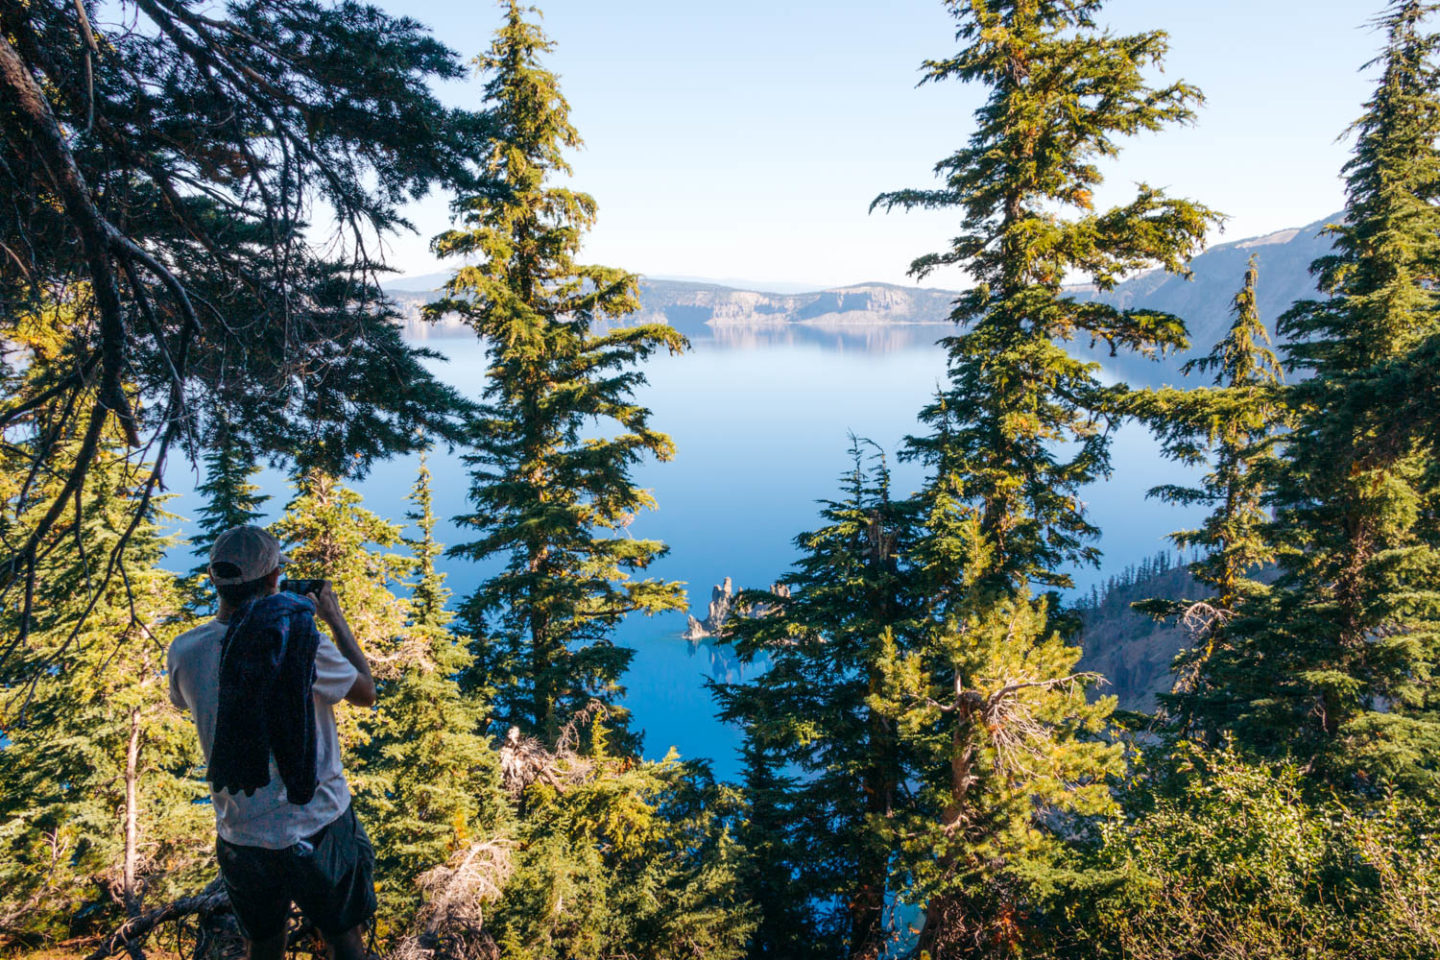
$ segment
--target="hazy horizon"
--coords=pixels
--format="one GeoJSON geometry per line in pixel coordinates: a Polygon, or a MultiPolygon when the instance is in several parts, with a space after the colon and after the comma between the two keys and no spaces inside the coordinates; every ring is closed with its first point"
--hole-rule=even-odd
{"type": "MultiPolygon", "coordinates": [[[[963,286],[943,286],[928,279],[921,281],[907,280],[901,283],[873,278],[853,280],[830,285],[784,279],[765,281],[744,278],[657,274],[636,270],[642,280],[703,284],[750,292],[789,295],[817,292],[876,284],[889,284],[923,290],[961,290],[963,286]]],[[[381,286],[389,292],[427,293],[437,289],[455,270],[441,261],[436,264],[440,269],[382,279],[381,286]]],[[[1232,237],[1221,234],[1207,245],[1207,250],[1236,245],[1245,245],[1281,234],[1326,222],[1339,215],[1339,211],[1299,223],[1282,225],[1247,236],[1232,237]]]]}

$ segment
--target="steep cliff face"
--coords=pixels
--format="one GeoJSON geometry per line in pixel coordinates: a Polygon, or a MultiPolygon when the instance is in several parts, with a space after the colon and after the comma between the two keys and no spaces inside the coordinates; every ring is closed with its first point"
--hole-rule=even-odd
{"type": "Polygon", "coordinates": [[[774,294],[668,281],[643,281],[642,286],[642,309],[637,318],[646,322],[666,322],[690,336],[711,336],[725,328],[769,328],[795,325],[825,330],[884,325],[945,325],[956,294],[951,291],[904,287],[875,283],[801,294],[774,294]]]}
{"type": "Polygon", "coordinates": [[[1171,313],[1184,318],[1190,333],[1191,348],[1160,365],[1132,356],[1103,361],[1131,379],[1148,383],[1177,381],[1179,367],[1192,356],[1206,354],[1230,326],[1233,298],[1241,285],[1250,254],[1257,254],[1259,269],[1257,302],[1261,318],[1273,334],[1276,320],[1295,300],[1318,297],[1309,268],[1312,261],[1331,252],[1332,241],[1321,233],[1325,225],[1340,220],[1340,213],[1306,226],[1214,246],[1193,261],[1191,280],[1155,271],[1132,278],[1103,294],[1086,287],[1074,287],[1071,294],[1082,300],[1096,300],[1127,309],[1143,308],[1171,313]]]}

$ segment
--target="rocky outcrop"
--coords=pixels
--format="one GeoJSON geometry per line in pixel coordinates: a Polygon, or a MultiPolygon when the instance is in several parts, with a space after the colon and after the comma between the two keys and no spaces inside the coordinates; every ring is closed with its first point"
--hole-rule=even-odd
{"type": "Polygon", "coordinates": [[[689,640],[696,640],[717,635],[730,615],[734,600],[733,578],[725,577],[722,583],[713,587],[706,618],[702,621],[691,615],[687,615],[688,625],[683,638],[689,640]]]}
{"type": "MultiPolygon", "coordinates": [[[[703,621],[687,614],[688,627],[683,635],[684,639],[694,641],[720,636],[723,632],[725,623],[734,615],[762,616],[771,609],[770,605],[762,604],[752,608],[736,609],[735,593],[732,578],[726,576],[722,583],[714,586],[706,617],[703,621]]],[[[773,584],[768,592],[779,598],[789,598],[791,594],[789,585],[773,584]]]]}

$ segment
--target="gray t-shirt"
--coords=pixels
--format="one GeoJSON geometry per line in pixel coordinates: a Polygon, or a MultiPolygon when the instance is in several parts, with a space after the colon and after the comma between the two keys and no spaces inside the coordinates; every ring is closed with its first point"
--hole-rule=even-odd
{"type": "MultiPolygon", "coordinates": [[[[218,836],[233,844],[281,850],[319,831],[347,809],[351,795],[342,770],[333,706],[345,697],[358,675],[357,669],[344,658],[332,641],[322,634],[316,652],[313,696],[315,704],[317,789],[309,804],[291,804],[272,755],[270,759],[270,783],[249,795],[212,791],[218,836]]],[[[170,700],[178,707],[190,711],[207,763],[213,745],[218,708],[220,651],[227,624],[214,620],[180,635],[169,647],[167,662],[170,700]]]]}

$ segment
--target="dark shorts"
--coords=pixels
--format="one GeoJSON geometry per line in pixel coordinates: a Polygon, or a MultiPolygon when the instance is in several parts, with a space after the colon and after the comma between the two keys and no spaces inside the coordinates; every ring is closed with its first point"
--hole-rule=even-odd
{"type": "Polygon", "coordinates": [[[377,907],[373,880],[374,853],[370,841],[355,816],[352,806],[316,834],[290,847],[276,850],[232,844],[217,838],[219,870],[243,934],[252,941],[273,938],[284,931],[292,902],[330,940],[371,919],[377,907]]]}

